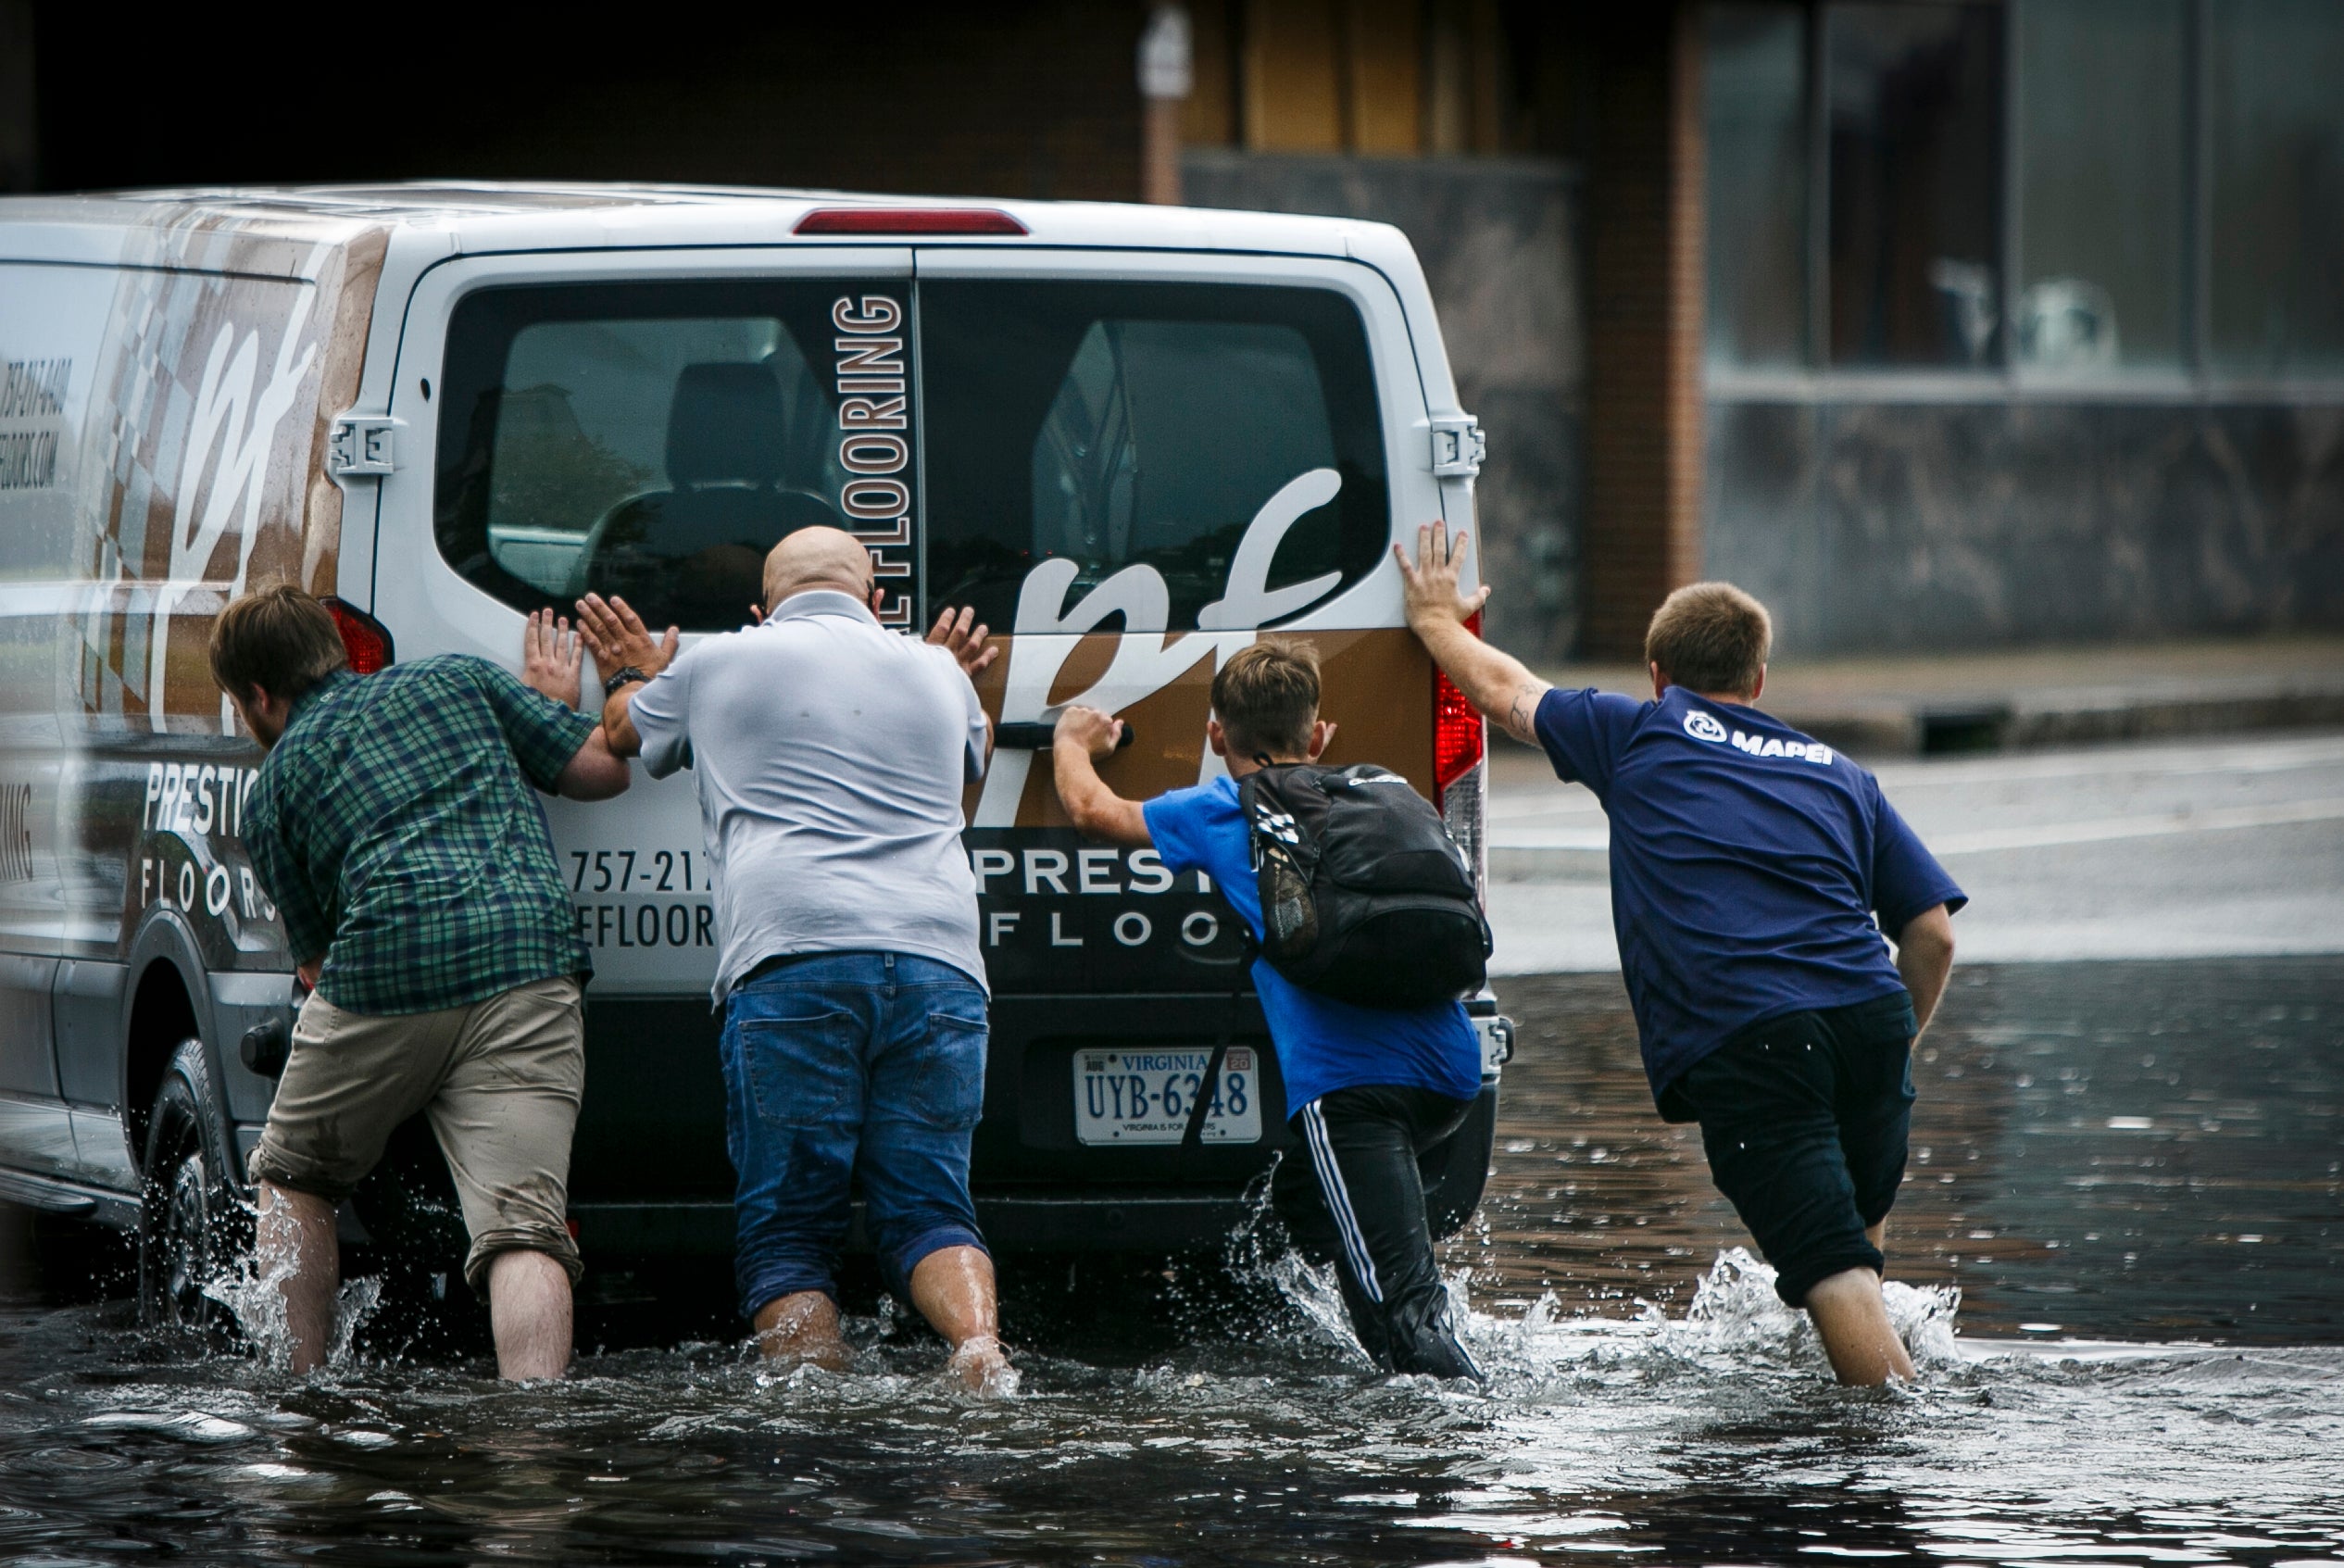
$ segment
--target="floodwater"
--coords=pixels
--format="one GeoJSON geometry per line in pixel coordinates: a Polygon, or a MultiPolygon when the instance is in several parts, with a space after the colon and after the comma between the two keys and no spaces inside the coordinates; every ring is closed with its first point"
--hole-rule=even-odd
{"type": "Polygon", "coordinates": [[[1448,1248],[1487,1390],[1370,1375],[1330,1327],[1340,1316],[1326,1281],[1236,1248],[1234,1276],[1201,1261],[1010,1264],[1010,1324],[1024,1375],[1017,1394],[986,1401],[949,1392],[933,1376],[938,1348],[892,1315],[858,1317],[859,1371],[767,1376],[725,1338],[662,1337],[635,1307],[586,1309],[579,1376],[554,1387],[500,1388],[475,1348],[409,1352],[363,1335],[356,1358],[307,1382],[148,1336],[81,1281],[90,1251],[51,1244],[0,1300],[0,1561],[69,1562],[1247,1563],[1784,1562],[1872,1557],[1951,1564],[2339,1563],[2344,1546],[2344,959],[2016,968],[1963,974],[1920,1064],[1916,1158],[1896,1223],[1891,1304],[1923,1363],[1914,1387],[1845,1393],[1831,1385],[1801,1319],[1781,1309],[1705,1180],[1696,1142],[1657,1122],[1644,1095],[1615,978],[1510,981],[1503,995],[1523,1027],[1485,1221],[1448,1248]]]}

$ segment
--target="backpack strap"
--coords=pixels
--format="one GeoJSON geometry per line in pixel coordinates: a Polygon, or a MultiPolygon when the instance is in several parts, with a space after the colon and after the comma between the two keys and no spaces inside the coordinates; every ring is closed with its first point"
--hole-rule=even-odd
{"type": "Polygon", "coordinates": [[[1219,1098],[1218,1080],[1231,1043],[1247,976],[1258,949],[1250,926],[1238,915],[1235,920],[1243,937],[1243,950],[1235,962],[1235,976],[1223,1006],[1219,1032],[1184,1130],[1179,1155],[1179,1163],[1185,1167],[1190,1150],[1200,1146],[1203,1128],[1212,1104],[1219,1098]]]}

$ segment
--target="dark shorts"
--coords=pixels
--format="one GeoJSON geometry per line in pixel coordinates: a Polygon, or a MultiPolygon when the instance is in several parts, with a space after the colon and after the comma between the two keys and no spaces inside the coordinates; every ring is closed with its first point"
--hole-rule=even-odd
{"type": "Polygon", "coordinates": [[[1884,1269],[1885,1258],[1863,1233],[1888,1214],[1904,1173],[1912,1107],[1911,1043],[1916,1030],[1910,997],[1901,990],[1889,997],[1837,1009],[1791,1014],[1744,1029],[1674,1080],[1662,1096],[1662,1110],[1673,1120],[1698,1120],[1713,1178],[1778,1274],[1776,1288],[1782,1299],[1797,1308],[1821,1280],[1851,1268],[1884,1269]]]}

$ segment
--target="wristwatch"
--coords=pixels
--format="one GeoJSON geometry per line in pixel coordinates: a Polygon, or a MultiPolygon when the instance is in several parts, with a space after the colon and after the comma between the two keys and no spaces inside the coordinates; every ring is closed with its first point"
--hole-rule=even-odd
{"type": "Polygon", "coordinates": [[[621,686],[629,684],[647,682],[652,678],[637,667],[630,665],[623,667],[613,673],[605,681],[604,687],[607,698],[615,695],[621,686]]]}

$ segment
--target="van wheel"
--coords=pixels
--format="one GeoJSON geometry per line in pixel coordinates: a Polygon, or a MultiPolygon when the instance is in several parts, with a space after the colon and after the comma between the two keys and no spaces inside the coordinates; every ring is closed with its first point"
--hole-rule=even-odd
{"type": "Polygon", "coordinates": [[[252,1251],[251,1212],[239,1199],[232,1181],[228,1136],[201,1040],[192,1038],[180,1045],[162,1081],[149,1120],[139,1255],[139,1299],[142,1321],[149,1327],[192,1332],[224,1341],[233,1334],[233,1317],[224,1305],[206,1293],[206,1286],[226,1279],[252,1251]]]}

